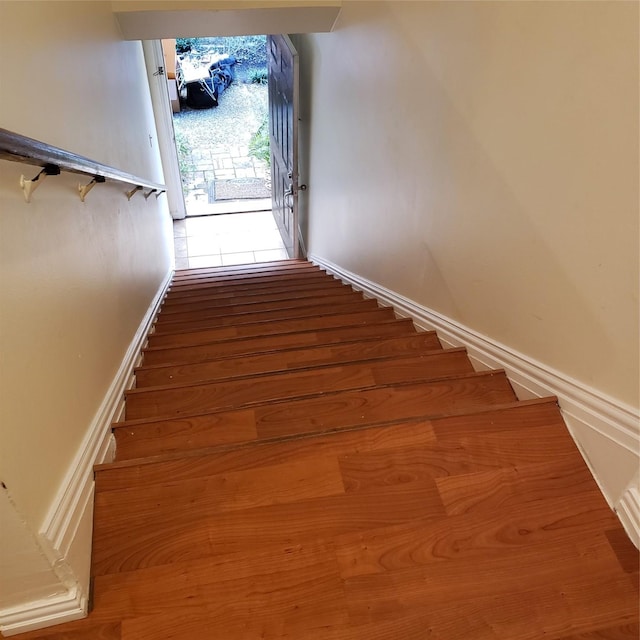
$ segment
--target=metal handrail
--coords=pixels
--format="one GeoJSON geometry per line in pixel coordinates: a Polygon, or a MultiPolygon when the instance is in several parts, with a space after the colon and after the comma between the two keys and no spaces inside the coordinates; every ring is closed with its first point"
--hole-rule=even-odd
{"type": "Polygon", "coordinates": [[[125,193],[129,199],[138,191],[142,191],[147,199],[153,192],[157,196],[166,191],[165,185],[147,180],[82,156],[28,137],[0,128],[0,159],[19,162],[42,167],[41,171],[33,180],[27,180],[22,176],[20,183],[28,203],[32,193],[47,175],[57,175],[62,171],[89,176],[93,179],[86,185],[79,185],[78,189],[82,202],[88,192],[96,184],[103,183],[108,180],[133,185],[134,189],[125,193]],[[150,191],[144,193],[145,188],[150,191]]]}

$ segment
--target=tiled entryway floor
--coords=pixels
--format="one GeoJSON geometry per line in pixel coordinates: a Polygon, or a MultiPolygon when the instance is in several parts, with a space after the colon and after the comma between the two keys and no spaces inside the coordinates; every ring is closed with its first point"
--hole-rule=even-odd
{"type": "Polygon", "coordinates": [[[176,264],[176,269],[196,268],[214,266],[224,266],[284,259],[288,257],[271,211],[255,211],[246,213],[222,214],[199,217],[189,217],[183,220],[174,221],[174,237],[176,264]]]}

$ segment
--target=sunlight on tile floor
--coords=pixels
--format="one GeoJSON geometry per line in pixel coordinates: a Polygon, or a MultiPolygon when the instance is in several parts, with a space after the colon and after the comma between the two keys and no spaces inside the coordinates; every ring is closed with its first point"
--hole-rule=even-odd
{"type": "Polygon", "coordinates": [[[271,211],[257,211],[248,213],[239,213],[188,218],[174,221],[174,234],[176,269],[181,269],[229,265],[286,259],[287,255],[271,211]]]}

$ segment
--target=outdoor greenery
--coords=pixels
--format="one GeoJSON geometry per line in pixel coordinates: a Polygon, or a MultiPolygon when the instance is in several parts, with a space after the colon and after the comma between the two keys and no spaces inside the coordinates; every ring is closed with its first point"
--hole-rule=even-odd
{"type": "Polygon", "coordinates": [[[192,48],[197,47],[198,38],[176,38],[176,51],[179,53],[184,53],[190,51],[192,48]]]}
{"type": "Polygon", "coordinates": [[[253,84],[267,84],[268,80],[268,73],[266,69],[254,69],[249,76],[249,82],[253,84]]]}
{"type": "Polygon", "coordinates": [[[253,66],[266,66],[267,59],[266,46],[266,36],[259,35],[246,36],[211,37],[197,38],[176,38],[176,51],[181,54],[186,52],[201,53],[214,51],[218,53],[227,53],[237,58],[239,62],[253,66]]]}
{"type": "Polygon", "coordinates": [[[239,36],[217,37],[202,38],[198,39],[198,48],[210,46],[222,53],[228,53],[237,58],[239,62],[249,65],[259,65],[266,66],[267,59],[266,42],[266,36],[262,35],[252,35],[248,36],[239,36]]]}
{"type": "Polygon", "coordinates": [[[265,162],[270,167],[270,143],[268,119],[266,116],[260,127],[252,137],[249,144],[249,151],[250,155],[265,162]]]}
{"type": "Polygon", "coordinates": [[[187,184],[189,173],[195,169],[191,154],[192,149],[188,139],[183,132],[176,131],[175,134],[176,147],[178,154],[179,168],[182,181],[183,190],[186,192],[187,184]]]}

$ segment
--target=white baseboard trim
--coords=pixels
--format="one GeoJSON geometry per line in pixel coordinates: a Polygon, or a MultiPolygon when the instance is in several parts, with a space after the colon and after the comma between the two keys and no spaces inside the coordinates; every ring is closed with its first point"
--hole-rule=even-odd
{"type": "Polygon", "coordinates": [[[139,363],[141,351],[158,310],[173,275],[172,269],[164,279],[140,324],[128,348],[117,372],[88,430],[49,510],[38,535],[39,546],[47,556],[66,593],[28,603],[9,609],[0,610],[0,631],[6,636],[12,635],[86,617],[89,585],[81,583],[67,560],[81,523],[88,512],[93,510],[94,465],[112,460],[115,451],[111,425],[119,420],[124,409],[124,392],[134,384],[133,370],[139,363]]]}
{"type": "Polygon", "coordinates": [[[0,630],[5,637],[36,630],[70,621],[81,619],[87,615],[87,596],[79,587],[69,589],[65,594],[55,596],[30,603],[26,606],[15,607],[11,609],[6,609],[1,612],[1,625],[0,630]]]}
{"type": "Polygon", "coordinates": [[[616,507],[619,518],[632,541],[639,550],[640,548],[640,490],[636,487],[630,487],[625,492],[616,507]]]}
{"type": "Polygon", "coordinates": [[[640,466],[639,446],[640,440],[640,415],[638,410],[611,397],[463,325],[378,284],[351,272],[317,255],[309,255],[309,260],[371,297],[375,297],[383,304],[393,307],[399,316],[410,317],[419,328],[436,331],[441,341],[448,347],[466,346],[470,359],[478,369],[499,368],[505,369],[515,391],[520,399],[553,395],[557,397],[568,427],[610,506],[624,511],[627,524],[633,530],[632,539],[640,539],[640,514],[637,489],[627,490],[621,500],[609,489],[605,480],[596,473],[576,433],[581,428],[592,430],[625,451],[625,456],[635,456],[640,466]]]}

